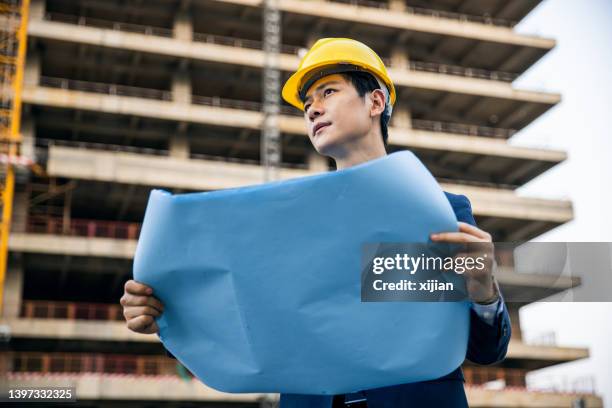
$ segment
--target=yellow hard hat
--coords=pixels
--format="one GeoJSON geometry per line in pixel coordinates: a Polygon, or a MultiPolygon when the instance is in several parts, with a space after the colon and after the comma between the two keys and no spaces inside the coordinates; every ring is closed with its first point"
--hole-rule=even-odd
{"type": "Polygon", "coordinates": [[[303,111],[304,107],[302,100],[305,93],[312,84],[321,77],[335,73],[354,71],[364,71],[372,74],[385,85],[388,91],[391,107],[395,103],[396,95],[394,86],[380,57],[368,46],[358,41],[347,38],[324,38],[317,41],[302,59],[297,71],[288,79],[282,90],[282,96],[285,101],[303,111]]]}

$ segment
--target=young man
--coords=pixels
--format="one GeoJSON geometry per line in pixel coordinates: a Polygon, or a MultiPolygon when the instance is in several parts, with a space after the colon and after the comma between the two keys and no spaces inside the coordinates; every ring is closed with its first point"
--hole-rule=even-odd
{"type": "MultiPolygon", "coordinates": [[[[319,154],[334,158],[338,171],[386,155],[387,127],[396,98],[395,90],[382,61],[375,52],[364,44],[350,39],[328,38],[317,41],[304,57],[296,73],[292,75],[283,88],[283,99],[303,111],[309,138],[319,154]]],[[[351,394],[332,396],[281,394],[281,408],[380,407],[467,407],[462,371],[459,366],[454,372],[436,380],[371,389],[351,394]]],[[[490,262],[482,271],[474,270],[465,272],[466,285],[472,305],[467,358],[476,364],[491,364],[501,360],[505,357],[511,333],[509,315],[492,274],[493,266],[490,262]]],[[[121,299],[128,328],[139,333],[155,333],[159,330],[154,319],[162,313],[164,307],[152,294],[152,289],[133,280],[126,282],[124,295],[121,299]]],[[[469,200],[465,196],[445,193],[458,219],[458,232],[440,232],[431,236],[432,241],[456,243],[477,243],[488,255],[488,259],[494,259],[490,234],[476,227],[469,200]]]]}

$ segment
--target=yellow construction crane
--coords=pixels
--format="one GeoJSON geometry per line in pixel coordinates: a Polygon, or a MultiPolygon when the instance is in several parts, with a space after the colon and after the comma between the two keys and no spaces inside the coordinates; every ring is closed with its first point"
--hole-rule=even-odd
{"type": "Polygon", "coordinates": [[[8,261],[8,243],[12,213],[12,207],[15,185],[15,165],[29,165],[28,160],[20,157],[21,134],[20,130],[21,108],[21,99],[27,40],[27,28],[29,5],[29,0],[0,0],[0,168],[0,188],[2,212],[2,217],[0,221],[0,313],[3,307],[4,287],[8,261]]]}

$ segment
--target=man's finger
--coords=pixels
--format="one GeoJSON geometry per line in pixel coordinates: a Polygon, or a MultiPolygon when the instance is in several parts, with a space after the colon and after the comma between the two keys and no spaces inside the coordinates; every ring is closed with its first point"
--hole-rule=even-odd
{"type": "Polygon", "coordinates": [[[485,231],[484,231],[477,227],[467,223],[459,221],[458,223],[460,232],[465,232],[476,236],[486,240],[490,240],[491,238],[490,234],[485,231]]]}
{"type": "Polygon", "coordinates": [[[459,243],[474,242],[478,242],[479,238],[467,233],[463,232],[443,232],[442,233],[438,233],[430,235],[433,241],[440,242],[440,241],[447,242],[459,243]]]}
{"type": "Polygon", "coordinates": [[[138,316],[143,315],[149,315],[155,317],[159,317],[162,313],[158,310],[150,306],[138,306],[136,307],[126,307],[124,310],[124,317],[129,320],[138,316]]]}
{"type": "Polygon", "coordinates": [[[156,298],[152,296],[138,296],[127,293],[121,298],[120,302],[124,307],[137,306],[149,306],[155,308],[160,312],[163,312],[163,304],[156,298]]]}
{"type": "Polygon", "coordinates": [[[147,328],[155,322],[153,317],[148,315],[142,315],[137,317],[136,317],[127,321],[127,326],[130,330],[141,333],[144,333],[147,328]]]}
{"type": "Polygon", "coordinates": [[[142,283],[138,282],[134,280],[128,280],[124,286],[125,292],[130,293],[136,295],[151,295],[153,292],[152,288],[142,283]]]}
{"type": "Polygon", "coordinates": [[[145,328],[144,327],[143,333],[146,334],[153,334],[159,332],[159,328],[156,322],[154,321],[153,323],[145,328]]]}

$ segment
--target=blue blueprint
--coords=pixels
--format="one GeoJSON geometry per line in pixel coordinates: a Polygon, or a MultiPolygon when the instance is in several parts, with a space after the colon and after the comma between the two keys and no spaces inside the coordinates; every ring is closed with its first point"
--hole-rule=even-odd
{"type": "Polygon", "coordinates": [[[428,303],[408,302],[362,303],[360,285],[361,244],[376,242],[427,242],[431,232],[457,231],[457,221],[449,202],[431,174],[411,152],[403,151],[340,171],[249,187],[208,192],[173,195],[160,189],[151,192],[134,261],[134,278],[155,288],[154,293],[165,305],[165,312],[158,320],[161,339],[165,347],[205,384],[218,390],[229,392],[274,392],[312,394],[335,394],[402,383],[434,379],[453,371],[465,359],[469,324],[469,304],[465,302],[428,303]]]}

